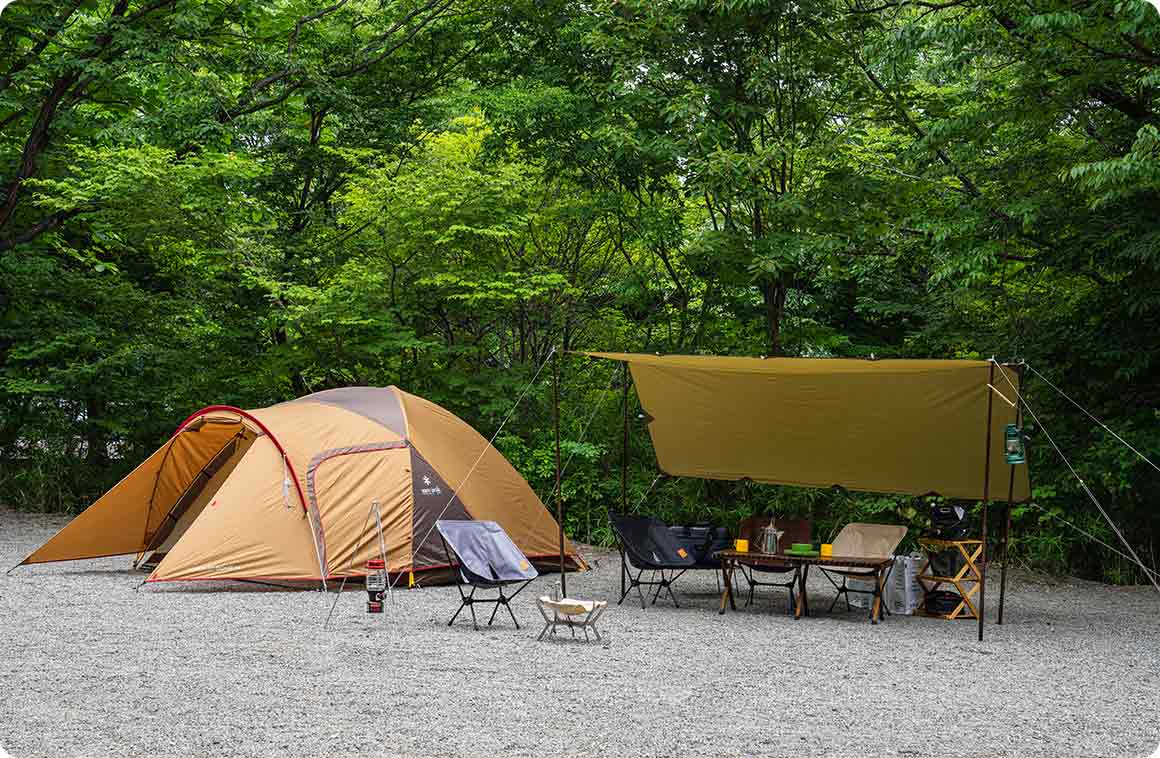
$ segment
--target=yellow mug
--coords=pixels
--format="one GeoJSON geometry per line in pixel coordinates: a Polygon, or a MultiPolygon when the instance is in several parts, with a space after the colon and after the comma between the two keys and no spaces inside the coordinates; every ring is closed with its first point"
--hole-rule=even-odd
{"type": "Polygon", "coordinates": [[[822,543],[820,549],[820,556],[825,558],[832,557],[833,552],[832,545],[828,543],[822,543]]]}
{"type": "Polygon", "coordinates": [[[738,552],[748,552],[749,548],[749,544],[748,540],[744,539],[736,539],[735,542],[735,550],[738,552]]]}

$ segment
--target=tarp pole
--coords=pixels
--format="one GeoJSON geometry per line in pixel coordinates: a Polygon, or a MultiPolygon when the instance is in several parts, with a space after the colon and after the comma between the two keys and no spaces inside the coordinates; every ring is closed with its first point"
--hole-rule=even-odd
{"type": "MultiPolygon", "coordinates": [[[[982,550],[980,560],[978,632],[978,640],[983,641],[985,616],[985,591],[986,569],[988,554],[987,547],[988,531],[989,489],[992,431],[992,414],[994,393],[988,387],[987,392],[987,408],[985,444],[983,492],[981,527],[982,550]]],[[[993,358],[989,365],[989,374],[988,385],[994,385],[994,375],[995,363],[993,358]]]]}
{"type": "MultiPolygon", "coordinates": [[[[627,501],[627,483],[629,460],[629,434],[628,411],[629,371],[628,361],[624,361],[622,365],[622,419],[623,423],[622,444],[621,497],[622,501],[621,514],[628,514],[627,501]]],[[[621,596],[625,596],[626,588],[624,557],[622,552],[620,584],[621,582],[621,596]]]]}
{"type": "MultiPolygon", "coordinates": [[[[1002,555],[1000,593],[997,624],[1003,625],[1006,583],[1008,564],[1010,532],[1011,528],[1014,487],[1016,472],[1016,464],[1011,464],[1010,469],[1010,475],[1004,527],[1002,539],[1003,550],[1002,555]]],[[[1020,364],[1016,369],[1018,380],[1018,386],[1016,392],[1016,424],[1021,430],[1022,424],[1022,394],[1024,371],[1020,364]]]]}
{"type": "Polygon", "coordinates": [[[555,492],[556,514],[558,523],[559,553],[561,584],[561,599],[567,597],[565,563],[565,544],[563,507],[561,495],[561,445],[559,395],[559,351],[553,356],[553,398],[555,445],[555,492]]]}
{"type": "Polygon", "coordinates": [[[622,446],[621,497],[622,502],[621,509],[622,514],[628,514],[627,502],[628,498],[627,485],[629,458],[629,406],[628,402],[629,386],[629,366],[626,360],[622,365],[622,419],[623,423],[622,446]]]}

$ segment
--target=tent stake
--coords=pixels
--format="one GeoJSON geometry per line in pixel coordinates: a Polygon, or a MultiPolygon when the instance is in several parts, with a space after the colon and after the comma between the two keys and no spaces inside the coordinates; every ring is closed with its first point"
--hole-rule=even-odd
{"type": "Polygon", "coordinates": [[[567,597],[565,563],[565,543],[563,509],[561,493],[561,448],[559,394],[559,352],[553,356],[553,399],[555,442],[555,492],[556,514],[558,523],[560,572],[561,578],[561,598],[567,597]]]}
{"type": "MultiPolygon", "coordinates": [[[[1009,544],[1012,516],[1013,495],[1016,472],[1016,464],[1011,464],[1007,502],[1005,512],[1005,520],[1002,538],[1002,559],[1001,570],[1000,593],[997,624],[1002,625],[1004,621],[1005,592],[1007,575],[1009,552],[1009,544]]],[[[1022,429],[1022,394],[1024,371],[1021,363],[1016,369],[1018,380],[1015,403],[1016,413],[1016,424],[1022,429]]]]}
{"type": "MultiPolygon", "coordinates": [[[[981,530],[982,549],[980,560],[978,633],[978,640],[983,641],[985,617],[985,592],[986,570],[988,555],[987,545],[988,533],[988,513],[990,498],[989,485],[990,475],[993,401],[994,393],[987,391],[987,410],[985,444],[983,492],[981,530]]],[[[989,375],[988,384],[993,386],[995,362],[993,357],[989,364],[989,375]]]]}

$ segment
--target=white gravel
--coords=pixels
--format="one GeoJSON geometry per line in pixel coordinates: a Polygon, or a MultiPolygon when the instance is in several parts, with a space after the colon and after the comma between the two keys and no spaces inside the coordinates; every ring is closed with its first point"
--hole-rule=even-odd
{"type": "MultiPolygon", "coordinates": [[[[816,616],[796,622],[785,615],[784,591],[764,590],[756,609],[717,616],[714,576],[705,571],[681,580],[682,609],[624,604],[605,615],[606,644],[534,641],[540,627],[532,599],[550,588],[553,577],[540,579],[515,604],[522,630],[506,622],[476,633],[462,619],[451,629],[444,624],[458,603],[453,587],[403,591],[385,617],[367,616],[361,590],[342,596],[330,630],[322,629],[331,598],[317,592],[268,590],[243,585],[191,584],[134,590],[141,577],[118,559],[20,568],[0,581],[0,746],[14,756],[530,756],[534,755],[905,756],[1147,756],[1160,744],[1157,626],[1160,598],[1151,590],[1019,577],[1010,585],[1007,625],[988,627],[986,642],[976,643],[974,625],[900,616],[871,627],[861,613],[826,615],[829,593],[821,577],[812,588],[816,616]]],[[[0,512],[0,565],[11,566],[65,522],[62,518],[0,512]]],[[[597,554],[598,570],[569,577],[570,595],[614,599],[618,568],[613,555],[597,554]]]]}

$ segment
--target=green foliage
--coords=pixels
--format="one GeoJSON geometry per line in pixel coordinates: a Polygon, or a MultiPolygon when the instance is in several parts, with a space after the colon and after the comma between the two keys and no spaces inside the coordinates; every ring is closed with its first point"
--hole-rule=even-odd
{"type": "MultiPolygon", "coordinates": [[[[589,3],[470,0],[209,1],[16,0],[0,19],[0,499],[21,508],[78,510],[141,459],[189,412],[211,402],[256,407],[338,385],[395,383],[447,406],[489,435],[508,420],[496,443],[552,508],[555,462],[549,354],[589,348],[752,355],[1026,358],[1154,459],[1160,457],[1160,130],[1160,24],[1148,3],[976,0],[948,3],[842,0],[599,0],[589,3]]],[[[606,509],[638,506],[673,520],[734,522],[750,512],[809,514],[821,539],[854,518],[923,526],[924,506],[901,498],[716,482],[659,480],[635,399],[625,505],[620,498],[620,380],[613,367],[565,353],[561,361],[563,495],[573,536],[607,543],[606,509]]],[[[1015,509],[1015,558],[1043,568],[1113,581],[1139,581],[1139,573],[1065,524],[1116,541],[1041,432],[1030,448],[1036,505],[1015,509]]],[[[1026,400],[1147,560],[1156,561],[1160,476],[1030,374],[1026,400]]]]}

